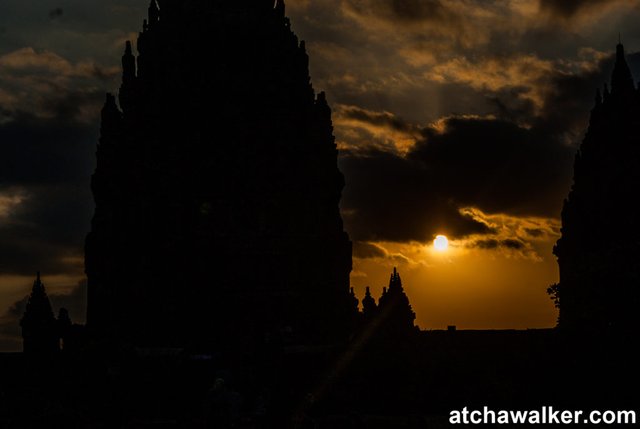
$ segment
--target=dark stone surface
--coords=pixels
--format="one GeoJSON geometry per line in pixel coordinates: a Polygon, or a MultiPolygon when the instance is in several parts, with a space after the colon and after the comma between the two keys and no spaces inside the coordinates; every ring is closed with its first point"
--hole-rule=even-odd
{"type": "Polygon", "coordinates": [[[137,58],[128,42],[123,59],[123,79],[119,94],[119,106],[110,94],[104,107],[97,165],[92,184],[96,207],[91,231],[86,240],[86,271],[88,278],[88,329],[122,343],[152,346],[180,346],[210,343],[249,344],[269,336],[292,336],[314,342],[330,342],[346,331],[353,316],[349,282],[351,266],[351,243],[344,229],[338,206],[345,180],[337,167],[337,151],[332,132],[331,112],[323,93],[315,95],[309,76],[307,52],[291,30],[282,2],[165,1],[151,4],[148,18],[138,39],[137,58]]]}
{"type": "Polygon", "coordinates": [[[565,202],[562,214],[562,236],[554,249],[560,268],[560,281],[551,291],[557,298],[560,309],[559,326],[569,331],[596,332],[620,331],[635,332],[640,328],[640,287],[640,218],[637,206],[637,198],[640,187],[640,140],[637,133],[640,128],[640,93],[636,88],[625,58],[623,47],[620,43],[617,47],[617,57],[611,83],[611,92],[606,86],[603,95],[598,90],[587,133],[574,162],[574,184],[565,202]]]}

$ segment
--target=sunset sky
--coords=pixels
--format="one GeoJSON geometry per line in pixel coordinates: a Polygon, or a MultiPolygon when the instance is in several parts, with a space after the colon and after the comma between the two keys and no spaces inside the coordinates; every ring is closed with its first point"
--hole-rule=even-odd
{"type": "MultiPolygon", "coordinates": [[[[620,33],[635,77],[640,70],[640,0],[288,0],[286,7],[296,33],[307,42],[315,91],[325,91],[334,112],[334,124],[346,185],[342,202],[343,218],[354,244],[353,285],[360,298],[368,285],[377,299],[394,265],[398,267],[421,329],[441,329],[453,324],[462,329],[552,327],[557,315],[545,289],[557,280],[557,266],[551,250],[559,235],[559,212],[571,183],[573,155],[585,131],[596,88],[608,81],[616,42],[620,33]],[[438,253],[431,245],[437,234],[449,237],[449,249],[438,253]]],[[[93,206],[89,185],[99,130],[99,112],[105,92],[118,90],[121,58],[125,40],[135,40],[148,6],[148,0],[3,0],[0,4],[0,350],[20,349],[18,321],[36,271],[40,270],[55,307],[68,306],[75,321],[84,319],[83,240],[89,229],[93,206]]]]}

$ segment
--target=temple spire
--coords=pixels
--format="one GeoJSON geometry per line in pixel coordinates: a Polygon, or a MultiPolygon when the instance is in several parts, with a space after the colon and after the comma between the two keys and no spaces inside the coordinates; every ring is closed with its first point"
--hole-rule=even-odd
{"type": "Polygon", "coordinates": [[[395,266],[391,276],[389,286],[387,290],[380,299],[378,307],[380,311],[386,314],[385,327],[390,333],[397,334],[413,332],[414,326],[415,314],[412,309],[408,298],[403,289],[400,274],[395,266]]]}
{"type": "Polygon", "coordinates": [[[635,87],[633,79],[625,57],[624,46],[619,42],[616,48],[616,59],[611,81],[611,91],[612,95],[616,95],[625,93],[629,93],[635,89],[635,87]]]}
{"type": "Polygon", "coordinates": [[[41,280],[40,272],[37,272],[36,280],[34,281],[32,291],[27,302],[25,311],[20,323],[22,329],[22,333],[24,344],[24,351],[28,353],[45,354],[55,352],[59,350],[59,337],[57,334],[56,320],[53,313],[49,299],[46,293],[44,285],[41,280]]]}
{"type": "Polygon", "coordinates": [[[609,88],[605,85],[600,106],[600,94],[596,95],[595,105],[586,134],[574,161],[573,184],[562,210],[562,234],[553,251],[558,258],[560,281],[550,286],[548,292],[560,312],[558,324],[562,330],[590,335],[614,333],[619,338],[637,331],[640,323],[634,303],[640,302],[640,293],[636,280],[640,274],[640,268],[628,262],[638,260],[640,252],[636,245],[640,240],[640,230],[632,227],[637,221],[637,213],[626,208],[640,184],[638,170],[640,163],[637,158],[637,118],[640,114],[640,102],[625,55],[621,39],[616,48],[615,66],[609,88]]]}
{"type": "Polygon", "coordinates": [[[369,285],[366,288],[365,296],[362,301],[363,307],[363,314],[366,320],[372,319],[376,315],[377,306],[374,298],[372,297],[369,285]]]}
{"type": "Polygon", "coordinates": [[[396,267],[394,267],[393,272],[391,275],[389,286],[389,291],[403,291],[401,279],[396,267]]]}

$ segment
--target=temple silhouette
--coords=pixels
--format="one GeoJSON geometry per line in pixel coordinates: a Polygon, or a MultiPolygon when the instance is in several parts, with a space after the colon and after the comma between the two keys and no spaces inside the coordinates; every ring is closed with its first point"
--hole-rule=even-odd
{"type": "Polygon", "coordinates": [[[636,87],[626,60],[623,45],[618,43],[610,90],[606,84],[602,93],[598,89],[586,135],[575,158],[574,169],[574,183],[563,207],[561,236],[554,249],[559,264],[560,282],[549,289],[560,309],[559,328],[569,331],[593,333],[611,331],[638,332],[640,317],[637,309],[640,304],[640,289],[638,283],[640,276],[640,238],[639,219],[634,196],[640,187],[640,148],[637,137],[637,131],[640,125],[640,92],[636,87]]]}
{"type": "Polygon", "coordinates": [[[77,350],[85,345],[84,326],[72,323],[68,310],[60,307],[57,319],[54,315],[51,303],[47,294],[39,272],[38,272],[26,305],[24,314],[20,322],[22,332],[24,353],[31,355],[51,355],[62,350],[69,351],[77,350]]]}
{"type": "Polygon", "coordinates": [[[383,340],[388,340],[390,335],[392,337],[399,335],[416,333],[417,328],[414,324],[415,316],[403,287],[401,278],[395,267],[390,277],[389,286],[384,288],[377,304],[371,293],[370,287],[366,287],[365,295],[362,301],[361,324],[361,328],[375,331],[376,335],[383,340]]]}
{"type": "Polygon", "coordinates": [[[306,46],[292,33],[283,1],[221,2],[153,1],[137,42],[137,57],[128,41],[122,60],[122,82],[118,98],[108,94],[102,113],[101,134],[92,186],[96,207],[91,230],[86,240],[86,272],[88,279],[88,328],[98,335],[139,346],[182,346],[212,342],[248,342],[285,335],[298,341],[333,342],[348,330],[353,317],[350,292],[351,245],[338,208],[345,179],[337,167],[337,151],[332,130],[331,112],[324,93],[316,95],[310,81],[306,46]]]}
{"type": "Polygon", "coordinates": [[[63,308],[56,319],[39,272],[21,322],[25,353],[0,357],[0,426],[10,428],[52,427],[309,428],[418,428],[447,426],[450,410],[486,406],[522,410],[555,404],[566,409],[638,406],[638,354],[619,348],[620,338],[609,332],[637,332],[639,231],[632,197],[640,182],[640,153],[633,138],[640,122],[640,99],[620,43],[610,89],[597,95],[588,131],[575,161],[574,184],[562,211],[562,236],[554,249],[560,268],[560,282],[549,289],[560,310],[559,329],[485,331],[449,330],[420,331],[399,272],[395,268],[377,301],[368,286],[361,302],[350,285],[351,245],[338,209],[345,178],[339,170],[330,109],[324,93],[316,94],[311,84],[306,47],[292,32],[283,1],[152,0],[136,46],[127,41],[122,59],[122,83],[117,97],[108,93],[103,110],[96,169],[91,182],[96,208],[84,251],[88,293],[87,328],[73,324],[63,308]]]}
{"type": "Polygon", "coordinates": [[[60,325],[64,322],[55,319],[50,301],[40,277],[39,271],[33,285],[32,291],[29,297],[23,317],[20,322],[21,326],[25,353],[31,353],[46,354],[58,351],[60,348],[60,325]]]}

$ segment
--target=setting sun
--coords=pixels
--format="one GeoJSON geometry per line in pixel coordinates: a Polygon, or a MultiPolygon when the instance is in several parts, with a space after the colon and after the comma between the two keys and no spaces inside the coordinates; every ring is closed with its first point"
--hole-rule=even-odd
{"type": "Polygon", "coordinates": [[[443,235],[439,235],[434,239],[433,244],[434,248],[439,251],[445,251],[448,249],[449,243],[447,237],[443,235]]]}

